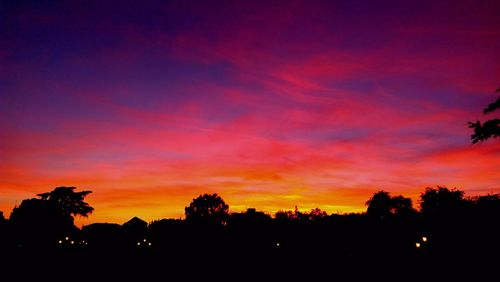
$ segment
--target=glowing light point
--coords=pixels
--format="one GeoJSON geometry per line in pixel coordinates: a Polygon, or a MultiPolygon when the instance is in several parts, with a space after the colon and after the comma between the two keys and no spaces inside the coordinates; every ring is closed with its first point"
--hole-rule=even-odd
{"type": "Polygon", "coordinates": [[[141,244],[141,242],[138,242],[137,245],[140,246],[141,244]]]}
{"type": "Polygon", "coordinates": [[[417,242],[415,245],[417,248],[420,248],[421,244],[417,242]]]}
{"type": "Polygon", "coordinates": [[[58,243],[61,244],[62,244],[62,240],[59,240],[58,243]]]}
{"type": "Polygon", "coordinates": [[[422,239],[423,242],[427,242],[428,238],[427,240],[427,237],[423,236],[422,239]]]}
{"type": "Polygon", "coordinates": [[[143,239],[143,242],[146,242],[146,239],[143,239]]]}
{"type": "Polygon", "coordinates": [[[71,241],[71,244],[74,244],[74,241],[71,241]]]}
{"type": "Polygon", "coordinates": [[[69,240],[69,237],[65,237],[65,240],[69,240]]]}
{"type": "Polygon", "coordinates": [[[148,245],[151,246],[151,242],[149,242],[148,245]]]}
{"type": "Polygon", "coordinates": [[[279,242],[275,244],[277,245],[275,246],[280,247],[280,243],[279,242]]]}

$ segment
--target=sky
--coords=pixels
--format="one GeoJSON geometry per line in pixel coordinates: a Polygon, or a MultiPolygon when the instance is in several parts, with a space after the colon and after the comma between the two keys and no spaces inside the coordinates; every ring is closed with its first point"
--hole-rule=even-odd
{"type": "Polygon", "coordinates": [[[270,213],[297,208],[304,211],[318,207],[330,213],[363,212],[371,195],[380,190],[411,197],[417,206],[420,193],[427,187],[442,185],[463,190],[469,195],[500,193],[500,140],[496,139],[472,146],[467,122],[492,118],[495,114],[483,115],[481,110],[499,95],[495,91],[500,85],[500,1],[133,1],[0,1],[0,210],[7,216],[21,201],[61,185],[94,191],[85,199],[96,209],[88,219],[76,219],[79,225],[95,222],[124,222],[136,215],[146,220],[183,217],[184,209],[192,199],[203,193],[219,193],[235,213],[250,207],[270,213]]]}

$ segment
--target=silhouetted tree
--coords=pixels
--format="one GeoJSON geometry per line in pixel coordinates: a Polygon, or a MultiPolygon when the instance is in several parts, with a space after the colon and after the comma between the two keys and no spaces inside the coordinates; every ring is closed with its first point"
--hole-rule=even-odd
{"type": "Polygon", "coordinates": [[[309,214],[301,212],[299,210],[297,206],[296,205],[293,211],[289,210],[284,211],[282,210],[277,211],[275,215],[275,219],[280,220],[290,221],[291,220],[308,220],[309,218],[309,214]]]}
{"type": "Polygon", "coordinates": [[[314,221],[320,220],[325,218],[328,216],[327,212],[322,210],[318,208],[314,208],[316,209],[312,209],[308,214],[307,213],[309,220],[314,221]]]}
{"type": "Polygon", "coordinates": [[[219,195],[215,194],[203,194],[193,200],[188,207],[185,207],[186,222],[190,223],[208,225],[225,225],[229,217],[229,207],[219,195]]]}
{"type": "Polygon", "coordinates": [[[22,201],[19,207],[15,207],[12,212],[10,219],[18,240],[24,245],[28,245],[39,246],[47,244],[48,242],[71,232],[73,225],[73,218],[69,215],[63,213],[60,207],[53,202],[39,199],[27,199],[22,201]]]}
{"type": "Polygon", "coordinates": [[[441,186],[436,187],[438,188],[433,188],[429,187],[422,193],[420,197],[421,201],[420,205],[422,214],[427,217],[431,217],[435,218],[452,216],[457,215],[463,212],[466,207],[468,206],[469,202],[464,196],[464,192],[460,190],[455,189],[451,189],[441,186]]]}
{"type": "Polygon", "coordinates": [[[406,215],[415,212],[412,206],[412,199],[401,196],[392,197],[389,192],[383,191],[377,191],[366,203],[368,206],[367,211],[367,215],[383,219],[393,215],[406,215]]]}
{"type": "Polygon", "coordinates": [[[407,215],[416,212],[414,208],[413,207],[411,198],[404,197],[400,195],[398,196],[392,197],[391,202],[391,212],[392,214],[403,215],[407,215]]]}
{"type": "Polygon", "coordinates": [[[368,215],[377,217],[382,218],[389,216],[391,213],[391,197],[389,193],[390,192],[382,191],[377,191],[366,203],[367,206],[368,204],[367,213],[368,215]]]}
{"type": "MultiPolygon", "coordinates": [[[[471,135],[471,139],[474,144],[480,141],[484,141],[490,138],[495,138],[500,136],[500,119],[496,118],[486,121],[482,125],[480,121],[473,122],[469,122],[469,128],[474,129],[474,134],[471,135]]],[[[499,108],[500,108],[500,96],[496,101],[488,105],[483,111],[484,115],[492,112],[499,108]]],[[[500,88],[496,90],[500,93],[500,88]]]]}
{"type": "Polygon", "coordinates": [[[5,218],[3,213],[4,212],[0,211],[0,224],[5,222],[5,218]]]}
{"type": "Polygon", "coordinates": [[[478,217],[479,216],[486,219],[494,217],[499,217],[500,219],[500,194],[487,194],[489,195],[478,196],[474,198],[473,199],[476,209],[479,213],[478,217]]]}
{"type": "Polygon", "coordinates": [[[75,216],[80,216],[87,217],[94,210],[89,204],[84,201],[84,198],[92,192],[90,191],[85,191],[75,192],[76,187],[66,187],[62,186],[56,188],[50,192],[39,194],[37,195],[43,200],[54,202],[60,207],[63,213],[75,216]]]}
{"type": "Polygon", "coordinates": [[[58,187],[51,192],[39,194],[40,198],[36,198],[23,200],[20,206],[14,208],[10,217],[11,222],[19,239],[28,244],[37,244],[37,246],[47,243],[56,239],[56,237],[75,232],[76,228],[73,224],[74,219],[72,215],[86,216],[94,210],[84,201],[84,197],[90,193],[90,191],[74,192],[75,187],[58,187]]]}
{"type": "Polygon", "coordinates": [[[297,217],[297,212],[292,211],[288,210],[289,211],[285,211],[279,210],[281,211],[277,211],[275,215],[275,219],[280,220],[289,220],[296,219],[297,217]]]}

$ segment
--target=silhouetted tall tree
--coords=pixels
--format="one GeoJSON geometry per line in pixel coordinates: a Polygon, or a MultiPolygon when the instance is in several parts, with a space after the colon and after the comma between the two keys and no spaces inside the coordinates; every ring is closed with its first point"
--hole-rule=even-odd
{"type": "Polygon", "coordinates": [[[225,225],[229,217],[229,207],[219,195],[215,194],[203,194],[193,200],[188,207],[185,207],[186,222],[191,223],[209,225],[225,225]]]}
{"type": "MultiPolygon", "coordinates": [[[[469,128],[475,129],[474,132],[471,136],[472,143],[476,143],[480,141],[484,141],[490,138],[495,138],[500,136],[500,119],[496,118],[486,121],[482,125],[480,121],[473,122],[469,122],[469,128]]],[[[483,111],[484,115],[490,113],[500,108],[500,96],[496,101],[488,105],[483,111]]],[[[500,93],[500,88],[496,90],[500,93]]]]}
{"type": "Polygon", "coordinates": [[[55,237],[73,232],[76,228],[73,224],[74,219],[72,215],[86,216],[94,210],[84,201],[84,197],[92,191],[74,192],[75,187],[57,187],[51,192],[39,194],[39,198],[27,199],[23,200],[20,206],[13,209],[10,220],[18,237],[24,242],[28,244],[37,244],[37,246],[55,239],[55,237]]]}
{"type": "Polygon", "coordinates": [[[39,194],[37,195],[43,200],[56,203],[61,209],[63,213],[70,215],[87,217],[94,210],[89,204],[84,201],[84,198],[92,192],[90,191],[85,191],[75,192],[76,187],[66,187],[62,186],[56,188],[50,192],[39,194]]]}

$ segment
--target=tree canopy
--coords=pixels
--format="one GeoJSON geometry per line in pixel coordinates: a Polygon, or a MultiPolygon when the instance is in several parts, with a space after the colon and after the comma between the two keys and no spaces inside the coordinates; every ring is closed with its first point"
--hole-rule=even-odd
{"type": "Polygon", "coordinates": [[[468,200],[464,196],[464,192],[460,190],[454,189],[449,189],[443,186],[439,186],[436,188],[426,188],[425,192],[422,193],[420,197],[421,201],[420,205],[421,207],[421,212],[424,216],[433,217],[439,217],[455,215],[463,211],[463,209],[468,205],[468,200]]]}
{"type": "Polygon", "coordinates": [[[76,187],[68,187],[62,186],[60,187],[56,187],[52,192],[42,193],[37,195],[43,200],[56,203],[61,209],[63,213],[70,215],[87,217],[94,210],[89,204],[84,201],[84,198],[92,192],[90,191],[85,191],[75,192],[76,187]]]}
{"type": "MultiPolygon", "coordinates": [[[[471,136],[472,143],[474,144],[481,141],[485,141],[490,138],[500,137],[500,119],[497,118],[488,120],[483,123],[479,121],[473,122],[469,122],[469,128],[473,128],[474,132],[471,136]]],[[[496,101],[488,105],[483,111],[484,115],[490,113],[500,108],[500,96],[496,101]]],[[[495,91],[500,93],[500,88],[495,91]]]]}
{"type": "Polygon", "coordinates": [[[414,211],[412,204],[412,199],[401,196],[396,196],[392,197],[389,192],[383,191],[377,191],[365,204],[368,205],[367,212],[368,215],[380,218],[384,218],[388,217],[392,215],[401,215],[410,213],[414,211]]]}
{"type": "Polygon", "coordinates": [[[215,194],[203,194],[193,200],[188,207],[185,208],[186,221],[190,223],[200,224],[217,225],[221,225],[226,224],[229,217],[229,207],[219,195],[215,194]]]}
{"type": "Polygon", "coordinates": [[[94,210],[83,200],[92,191],[87,191],[75,192],[76,187],[56,187],[53,191],[45,193],[38,194],[39,198],[24,199],[19,206],[14,208],[8,221],[12,223],[18,237],[26,244],[44,245],[54,241],[58,237],[73,232],[76,228],[73,223],[74,221],[73,215],[86,216],[94,210]]]}

